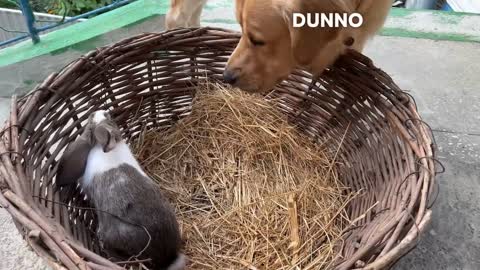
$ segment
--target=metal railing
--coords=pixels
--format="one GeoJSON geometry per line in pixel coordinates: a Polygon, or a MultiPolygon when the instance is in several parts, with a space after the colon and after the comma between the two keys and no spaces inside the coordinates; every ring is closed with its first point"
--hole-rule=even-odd
{"type": "Polygon", "coordinates": [[[80,19],[89,18],[96,15],[112,10],[130,3],[137,0],[115,0],[110,4],[106,6],[84,13],[80,15],[66,18],[61,20],[61,21],[39,27],[35,26],[35,17],[30,4],[28,0],[19,0],[20,8],[24,18],[25,23],[27,27],[28,32],[14,38],[4,41],[0,42],[0,48],[26,39],[30,38],[34,44],[38,43],[41,39],[39,34],[46,31],[63,25],[69,23],[77,21],[80,19]]]}

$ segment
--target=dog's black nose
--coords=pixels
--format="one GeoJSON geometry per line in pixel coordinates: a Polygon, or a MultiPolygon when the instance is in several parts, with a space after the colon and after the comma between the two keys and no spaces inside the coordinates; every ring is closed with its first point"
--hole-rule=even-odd
{"type": "Polygon", "coordinates": [[[229,84],[235,84],[235,81],[236,83],[238,77],[236,72],[232,71],[228,69],[225,69],[224,74],[223,72],[223,76],[224,82],[225,82],[229,84]]]}

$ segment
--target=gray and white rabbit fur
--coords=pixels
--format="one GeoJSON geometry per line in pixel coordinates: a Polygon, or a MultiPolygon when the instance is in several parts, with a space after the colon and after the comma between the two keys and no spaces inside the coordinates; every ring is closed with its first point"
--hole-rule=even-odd
{"type": "Polygon", "coordinates": [[[95,207],[98,218],[98,226],[97,235],[102,246],[108,256],[120,259],[125,259],[138,254],[149,244],[140,258],[151,258],[155,269],[179,270],[184,269],[186,262],[185,256],[180,253],[181,239],[178,224],[173,209],[154,183],[142,169],[129,147],[122,138],[120,130],[106,111],[96,111],[90,115],[84,131],[78,139],[68,146],[59,163],[56,179],[56,188],[74,186],[79,182],[85,193],[95,207]]]}

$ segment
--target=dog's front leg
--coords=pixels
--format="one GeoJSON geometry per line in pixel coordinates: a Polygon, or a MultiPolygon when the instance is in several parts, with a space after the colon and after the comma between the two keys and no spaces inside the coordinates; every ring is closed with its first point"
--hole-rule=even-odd
{"type": "Polygon", "coordinates": [[[207,0],[198,0],[196,4],[197,5],[190,18],[190,20],[188,26],[189,27],[200,27],[200,19],[204,5],[206,4],[207,0]]]}
{"type": "Polygon", "coordinates": [[[166,16],[166,29],[169,30],[174,28],[189,27],[196,27],[200,26],[200,18],[202,11],[203,7],[206,3],[207,0],[171,0],[171,7],[166,16]]]}

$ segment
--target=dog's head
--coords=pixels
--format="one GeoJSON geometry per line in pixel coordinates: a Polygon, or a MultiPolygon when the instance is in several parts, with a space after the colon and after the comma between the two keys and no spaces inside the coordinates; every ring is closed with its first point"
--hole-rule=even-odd
{"type": "Polygon", "coordinates": [[[230,58],[224,73],[225,81],[244,90],[254,92],[264,92],[273,88],[275,84],[287,77],[295,67],[300,66],[315,74],[319,74],[337,59],[351,45],[351,37],[348,41],[348,31],[343,28],[302,27],[298,28],[293,27],[293,13],[348,13],[355,9],[351,0],[236,0],[236,17],[242,28],[242,36],[239,43],[230,58]]]}

